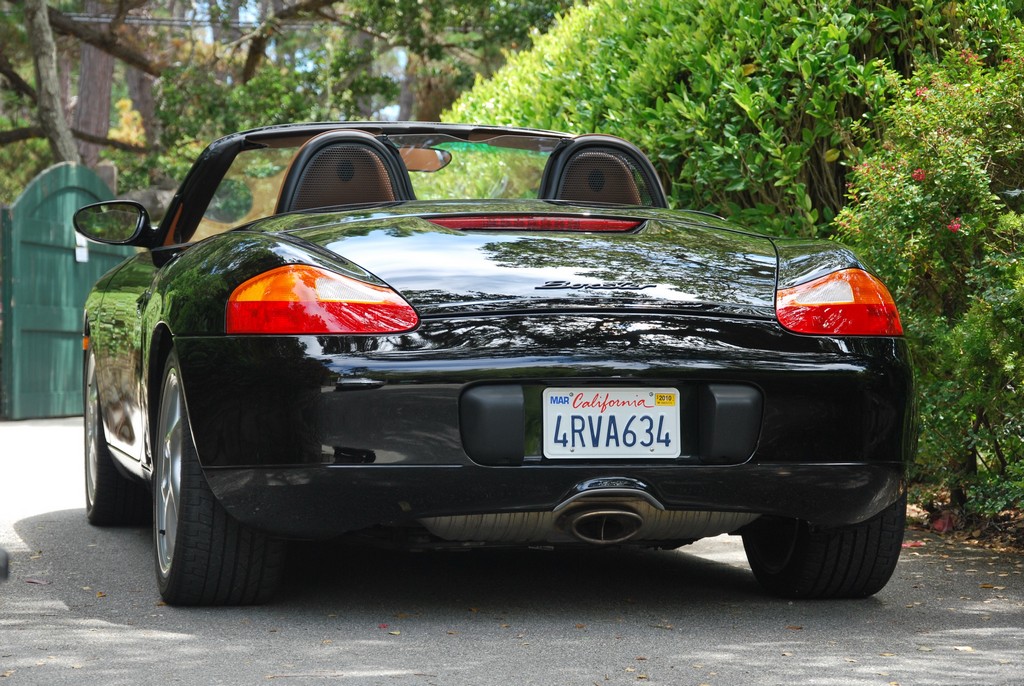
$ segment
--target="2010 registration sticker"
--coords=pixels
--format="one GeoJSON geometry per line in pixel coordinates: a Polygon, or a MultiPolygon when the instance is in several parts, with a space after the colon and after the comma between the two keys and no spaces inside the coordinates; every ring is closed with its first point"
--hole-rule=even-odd
{"type": "Polygon", "coordinates": [[[550,388],[544,390],[542,398],[543,407],[544,455],[550,458],[675,458],[680,456],[680,394],[675,388],[550,388]]]}

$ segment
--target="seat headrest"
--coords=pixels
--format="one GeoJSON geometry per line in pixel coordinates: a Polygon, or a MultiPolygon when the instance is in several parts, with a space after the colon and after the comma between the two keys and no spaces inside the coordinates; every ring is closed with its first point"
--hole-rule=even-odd
{"type": "Polygon", "coordinates": [[[652,207],[668,207],[665,195],[653,167],[647,157],[634,146],[618,138],[595,134],[589,134],[577,137],[552,154],[545,168],[539,196],[546,199],[594,203],[605,203],[652,207]]]}
{"type": "Polygon", "coordinates": [[[312,138],[302,147],[293,161],[281,190],[276,213],[322,207],[369,203],[389,202],[414,199],[407,171],[397,151],[368,134],[358,131],[331,131],[312,138]]]}

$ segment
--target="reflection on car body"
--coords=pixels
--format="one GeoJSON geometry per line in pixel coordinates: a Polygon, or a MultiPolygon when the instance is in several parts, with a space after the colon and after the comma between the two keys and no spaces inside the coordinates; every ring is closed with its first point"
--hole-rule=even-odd
{"type": "Polygon", "coordinates": [[[95,240],[133,245],[142,250],[98,281],[85,307],[86,513],[95,525],[152,519],[157,582],[167,603],[232,604],[266,601],[281,580],[287,539],[343,537],[366,544],[462,549],[489,545],[674,547],[721,533],[741,534],[753,573],[769,591],[787,597],[865,597],[884,588],[899,556],[905,507],[904,466],[914,451],[915,419],[909,355],[892,297],[855,255],[837,243],[772,239],[702,212],[670,209],[648,157],[621,139],[496,127],[408,123],[322,123],[271,127],[233,134],[212,143],[185,178],[162,224],[153,227],[144,208],[124,201],[93,205],[76,214],[77,230],[95,240]]]}

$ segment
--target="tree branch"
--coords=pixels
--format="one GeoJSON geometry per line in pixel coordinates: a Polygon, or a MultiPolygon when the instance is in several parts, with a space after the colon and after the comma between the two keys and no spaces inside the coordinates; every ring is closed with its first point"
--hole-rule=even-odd
{"type": "Polygon", "coordinates": [[[10,84],[12,89],[33,102],[37,102],[38,97],[34,88],[23,79],[17,72],[5,54],[0,51],[0,75],[4,76],[10,84]]]}
{"type": "Polygon", "coordinates": [[[53,30],[64,35],[70,35],[111,55],[119,60],[155,77],[159,77],[163,73],[164,66],[159,62],[153,60],[143,53],[121,42],[117,33],[109,31],[101,31],[86,24],[75,21],[56,9],[49,7],[48,12],[49,20],[53,30]]]}
{"type": "Polygon", "coordinates": [[[25,140],[43,138],[45,137],[42,127],[38,126],[34,126],[4,131],[0,131],[0,145],[5,145],[25,140]]]}
{"type": "Polygon", "coordinates": [[[117,31],[125,21],[130,11],[136,9],[145,5],[146,0],[119,0],[117,4],[117,10],[109,25],[108,31],[112,32],[117,31]]]}
{"type": "MultiPolygon", "coordinates": [[[[140,146],[126,143],[105,137],[93,135],[73,128],[71,132],[74,137],[83,141],[131,153],[146,154],[153,149],[149,146],[140,146]]],[[[31,139],[47,138],[41,126],[33,126],[14,129],[6,131],[0,131],[0,146],[31,139]]]]}
{"type": "Polygon", "coordinates": [[[252,78],[263,59],[267,43],[278,22],[294,18],[303,14],[316,14],[324,7],[334,4],[335,0],[301,0],[294,4],[266,17],[253,31],[239,39],[236,44],[249,40],[250,44],[241,78],[242,83],[246,83],[252,78]]]}

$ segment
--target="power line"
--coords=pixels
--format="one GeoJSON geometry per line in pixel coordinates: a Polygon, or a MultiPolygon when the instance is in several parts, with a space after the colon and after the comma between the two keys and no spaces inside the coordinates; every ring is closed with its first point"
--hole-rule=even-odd
{"type": "MultiPolygon", "coordinates": [[[[124,17],[122,23],[130,25],[188,29],[209,29],[213,26],[208,19],[189,18],[155,17],[129,15],[124,17]]],[[[66,17],[79,23],[88,24],[110,24],[114,19],[114,15],[95,15],[76,13],[65,13],[66,17]]],[[[218,27],[243,31],[251,31],[261,26],[263,22],[249,21],[216,22],[218,27]]],[[[307,28],[320,23],[314,20],[291,19],[274,23],[285,28],[307,28]]],[[[11,16],[13,12],[0,12],[3,16],[11,16]]]]}

